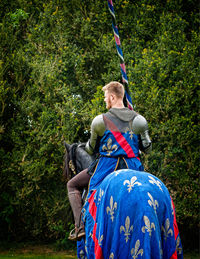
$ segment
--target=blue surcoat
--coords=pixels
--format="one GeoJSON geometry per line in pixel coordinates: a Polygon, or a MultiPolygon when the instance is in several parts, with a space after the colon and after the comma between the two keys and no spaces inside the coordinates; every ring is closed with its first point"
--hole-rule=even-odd
{"type": "Polygon", "coordinates": [[[109,113],[105,113],[103,117],[106,129],[103,136],[100,141],[99,154],[100,152],[100,158],[98,162],[93,175],[90,180],[89,187],[89,192],[97,188],[97,187],[106,176],[116,170],[118,166],[119,160],[121,157],[125,163],[127,168],[139,171],[143,171],[143,167],[139,158],[139,152],[138,135],[134,134],[131,127],[131,121],[127,122],[128,121],[123,121],[109,113]]]}

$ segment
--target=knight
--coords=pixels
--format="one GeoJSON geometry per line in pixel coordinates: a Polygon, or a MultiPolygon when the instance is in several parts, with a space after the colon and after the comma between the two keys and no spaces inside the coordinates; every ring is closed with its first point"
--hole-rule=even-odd
{"type": "Polygon", "coordinates": [[[146,153],[146,154],[151,152],[152,146],[148,131],[148,124],[145,118],[141,115],[125,107],[123,100],[125,91],[123,85],[115,81],[113,81],[101,88],[103,89],[105,98],[104,99],[108,112],[97,116],[93,120],[91,126],[91,133],[90,138],[86,144],[85,149],[91,155],[99,153],[98,159],[88,168],[84,170],[70,180],[67,185],[69,201],[73,212],[75,223],[75,229],[70,233],[69,238],[71,240],[80,240],[85,234],[84,225],[81,220],[82,200],[80,190],[88,187],[88,192],[91,193],[101,182],[109,174],[117,170],[127,168],[140,171],[144,170],[143,166],[140,160],[140,151],[146,153]]]}

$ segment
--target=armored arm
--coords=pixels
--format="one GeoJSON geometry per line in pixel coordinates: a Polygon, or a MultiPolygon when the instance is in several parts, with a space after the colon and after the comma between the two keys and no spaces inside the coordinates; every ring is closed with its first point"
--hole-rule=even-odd
{"type": "Polygon", "coordinates": [[[103,115],[97,115],[93,120],[91,126],[91,134],[90,138],[86,144],[85,150],[91,155],[95,153],[99,144],[100,139],[103,135],[105,131],[105,126],[103,118],[103,115]]]}
{"type": "Polygon", "coordinates": [[[148,129],[148,125],[146,120],[143,116],[139,115],[137,115],[133,121],[133,131],[135,134],[139,134],[140,136],[141,141],[140,145],[140,149],[146,153],[150,153],[152,149],[152,144],[149,136],[148,129]]]}

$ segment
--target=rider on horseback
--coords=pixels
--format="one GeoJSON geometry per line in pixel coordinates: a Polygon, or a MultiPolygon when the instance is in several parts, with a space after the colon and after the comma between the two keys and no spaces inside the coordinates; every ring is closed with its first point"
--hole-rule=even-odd
{"type": "Polygon", "coordinates": [[[109,111],[107,113],[96,116],[92,122],[91,127],[91,135],[89,140],[86,145],[85,149],[89,154],[100,153],[100,157],[96,165],[94,172],[91,173],[91,170],[86,169],[81,172],[70,180],[67,185],[69,200],[73,211],[75,222],[75,230],[70,233],[69,240],[78,240],[85,235],[84,226],[81,220],[82,200],[80,190],[88,186],[89,181],[90,179],[89,192],[96,188],[99,183],[110,173],[116,170],[124,168],[128,168],[140,171],[144,170],[139,158],[139,149],[145,153],[149,153],[152,147],[148,132],[148,127],[146,119],[137,113],[124,107],[123,99],[124,95],[124,88],[122,84],[114,81],[103,87],[103,90],[105,94],[105,99],[106,107],[109,111]]]}

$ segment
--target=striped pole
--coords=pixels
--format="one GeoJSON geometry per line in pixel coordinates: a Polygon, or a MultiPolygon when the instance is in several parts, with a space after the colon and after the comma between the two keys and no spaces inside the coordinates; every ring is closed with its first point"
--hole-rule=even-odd
{"type": "Polygon", "coordinates": [[[114,11],[114,7],[112,1],[113,0],[108,0],[108,4],[109,10],[111,14],[112,18],[112,26],[115,40],[117,51],[117,53],[120,59],[120,67],[122,75],[122,81],[124,85],[125,89],[125,95],[127,103],[128,108],[132,110],[133,110],[132,99],[131,101],[130,91],[128,85],[128,80],[127,76],[126,71],[123,54],[120,45],[121,45],[119,35],[118,28],[116,23],[116,19],[114,11]]]}

